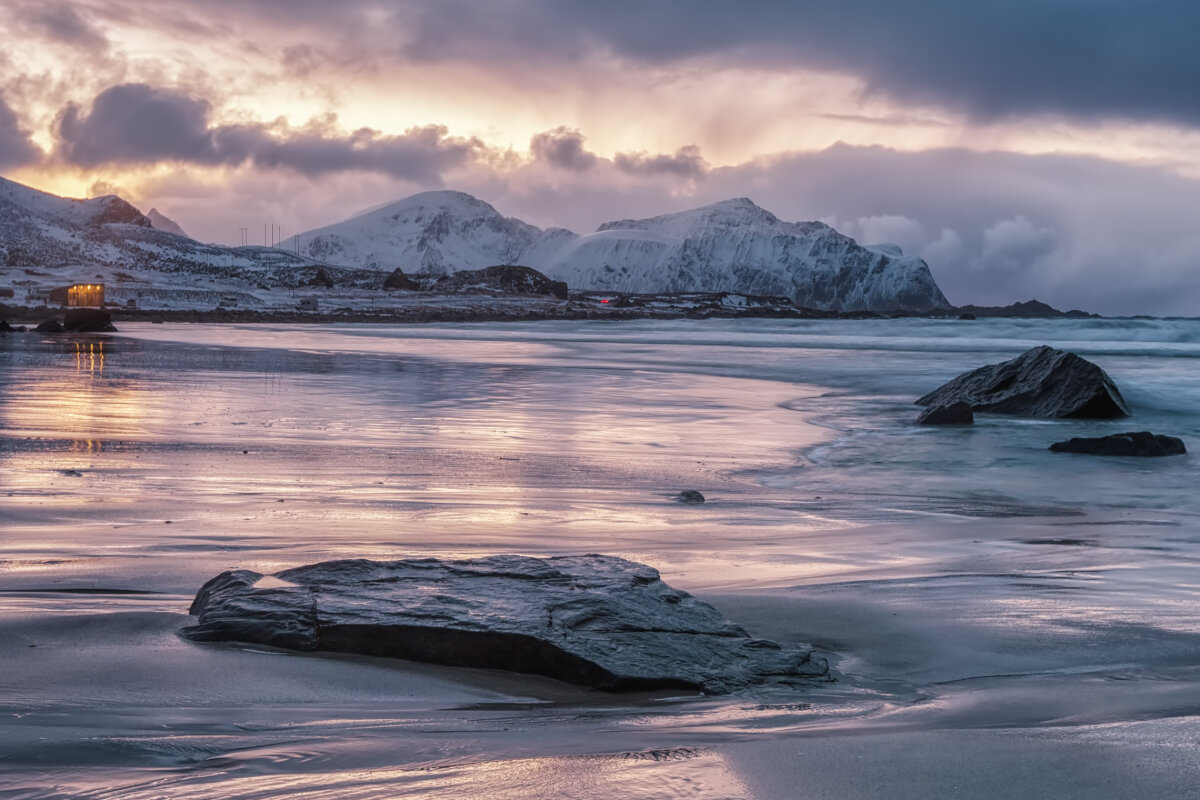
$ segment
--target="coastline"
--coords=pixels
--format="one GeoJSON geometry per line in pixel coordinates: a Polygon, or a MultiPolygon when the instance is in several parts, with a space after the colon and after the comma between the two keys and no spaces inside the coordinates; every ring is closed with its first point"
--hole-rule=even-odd
{"type": "MultiPolygon", "coordinates": [[[[112,306],[104,308],[118,321],[216,323],[359,323],[401,324],[436,322],[481,322],[540,321],[716,319],[754,318],[816,320],[922,319],[1035,318],[1095,318],[1099,315],[1074,310],[1063,312],[1034,300],[1003,307],[964,306],[917,311],[907,310],[877,311],[827,311],[796,306],[785,298],[749,296],[726,292],[637,295],[597,292],[573,291],[567,300],[547,296],[474,293],[443,295],[408,293],[399,298],[382,295],[380,307],[364,307],[361,302],[327,311],[222,308],[202,309],[141,309],[112,306]]],[[[34,326],[45,320],[59,318],[65,309],[45,306],[33,307],[0,304],[0,318],[16,325],[34,326]]]]}
{"type": "MultiPolygon", "coordinates": [[[[18,337],[0,350],[13,369],[0,371],[0,476],[8,483],[6,541],[0,552],[0,763],[10,770],[0,785],[31,797],[445,796],[515,798],[683,795],[708,800],[791,798],[800,786],[813,798],[936,797],[969,786],[977,799],[1049,792],[1057,797],[1188,796],[1200,774],[1200,755],[1180,747],[1197,729],[1192,522],[1160,494],[1187,462],[1145,466],[1146,474],[1086,462],[1124,484],[1161,492],[1118,508],[1079,504],[1072,515],[1044,515],[1033,486],[1004,484],[1013,495],[972,491],[969,478],[1017,470],[1034,483],[1058,462],[1028,444],[1050,425],[995,422],[970,431],[930,432],[911,427],[913,388],[980,356],[980,349],[955,354],[929,335],[884,331],[917,323],[866,324],[816,341],[780,342],[792,325],[590,325],[388,330],[305,326],[156,326],[138,322],[105,339],[103,360],[40,337],[18,337]],[[833,657],[840,681],[811,691],[732,696],[604,695],[525,676],[250,647],[189,645],[174,635],[200,582],[228,567],[276,570],[335,557],[469,556],[508,551],[536,555],[597,551],[643,561],[760,637],[810,642],[833,657]],[[694,485],[709,499],[699,507],[671,502],[673,492],[694,485]]],[[[971,336],[1015,327],[926,324],[971,336]]],[[[1087,474],[1073,503],[1095,497],[1099,483],[1087,474]]]]}

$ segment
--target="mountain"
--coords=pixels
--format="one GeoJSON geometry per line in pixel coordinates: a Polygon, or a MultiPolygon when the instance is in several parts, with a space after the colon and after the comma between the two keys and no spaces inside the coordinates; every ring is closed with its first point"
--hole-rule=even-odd
{"type": "Polygon", "coordinates": [[[950,306],[922,259],[902,256],[895,247],[865,247],[820,222],[784,222],[746,198],[736,198],[689,211],[650,218],[604,223],[595,233],[564,241],[527,262],[570,285],[623,292],[705,292],[724,291],[763,296],[786,296],[799,306],[827,310],[925,311],[950,306]]]}
{"type": "Polygon", "coordinates": [[[173,220],[160,213],[156,208],[151,208],[146,215],[153,228],[180,236],[190,238],[181,226],[173,220]]]}
{"type": "Polygon", "coordinates": [[[83,280],[103,280],[115,290],[123,284],[142,286],[198,287],[213,283],[289,283],[293,286],[317,267],[311,260],[278,249],[253,247],[231,248],[197,242],[184,236],[154,227],[152,219],[116,195],[83,200],[62,198],[0,177],[0,281],[32,289],[83,280]]]}
{"type": "MultiPolygon", "coordinates": [[[[316,260],[338,265],[380,269],[389,272],[397,266],[407,273],[426,273],[439,276],[465,269],[477,269],[493,265],[522,263],[520,257],[545,235],[542,230],[518,220],[503,217],[490,205],[466,193],[454,191],[432,191],[418,194],[391,204],[373,209],[343,222],[299,234],[300,252],[316,260]]],[[[296,249],[296,236],[279,244],[282,249],[296,249]]]]}
{"type": "Polygon", "coordinates": [[[535,268],[575,289],[593,289],[632,293],[695,292],[727,292],[790,297],[797,305],[826,310],[924,311],[950,307],[922,259],[904,256],[893,246],[865,247],[820,222],[785,222],[743,197],[684,212],[645,219],[608,222],[584,236],[557,227],[545,231],[501,214],[488,204],[460,191],[425,192],[330,226],[307,232],[283,243],[312,258],[333,264],[386,271],[399,267],[406,273],[425,272],[440,275],[498,264],[519,264],[535,268]]]}

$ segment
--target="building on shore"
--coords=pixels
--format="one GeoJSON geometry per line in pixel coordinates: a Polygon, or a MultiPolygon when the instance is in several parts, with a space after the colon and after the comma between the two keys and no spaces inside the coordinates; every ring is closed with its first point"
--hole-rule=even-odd
{"type": "Polygon", "coordinates": [[[101,307],[105,304],[104,293],[104,284],[95,283],[85,284],[76,283],[70,286],[53,289],[49,292],[49,301],[65,307],[101,307]]]}

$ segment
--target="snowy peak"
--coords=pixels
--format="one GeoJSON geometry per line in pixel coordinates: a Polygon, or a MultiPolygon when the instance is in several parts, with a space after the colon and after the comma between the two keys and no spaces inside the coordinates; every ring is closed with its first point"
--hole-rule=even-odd
{"type": "Polygon", "coordinates": [[[17,207],[28,214],[73,226],[113,224],[130,224],[150,228],[151,222],[129,203],[113,194],[85,200],[63,198],[0,177],[0,200],[17,207]]]}
{"type": "Polygon", "coordinates": [[[178,223],[162,214],[155,208],[151,208],[146,215],[153,227],[158,230],[184,237],[191,238],[178,223]]]}
{"type": "Polygon", "coordinates": [[[763,209],[748,198],[742,197],[727,200],[690,210],[638,220],[629,219],[604,223],[597,228],[597,232],[616,230],[653,230],[661,233],[681,236],[698,235],[715,230],[728,230],[748,225],[761,226],[773,226],[779,224],[778,217],[763,209]]]}
{"type": "Polygon", "coordinates": [[[351,220],[389,218],[395,221],[418,221],[426,215],[444,213],[456,218],[501,217],[497,210],[486,202],[464,192],[449,190],[437,190],[424,192],[387,204],[369,209],[354,216],[351,220]]]}
{"type": "Polygon", "coordinates": [[[371,209],[343,222],[306,232],[281,244],[284,249],[299,247],[300,252],[313,258],[334,264],[370,267],[389,271],[398,267],[405,273],[449,274],[456,271],[517,262],[518,257],[542,236],[542,230],[516,219],[505,218],[489,204],[466,193],[454,191],[432,191],[418,194],[390,204],[371,209]]]}
{"type": "Polygon", "coordinates": [[[785,222],[746,198],[737,198],[691,210],[639,220],[624,220],[601,225],[596,233],[561,242],[557,249],[529,254],[525,262],[575,287],[634,293],[728,292],[765,296],[786,296],[798,305],[823,310],[925,311],[950,306],[922,259],[902,257],[898,250],[865,247],[820,222],[785,222]]]}

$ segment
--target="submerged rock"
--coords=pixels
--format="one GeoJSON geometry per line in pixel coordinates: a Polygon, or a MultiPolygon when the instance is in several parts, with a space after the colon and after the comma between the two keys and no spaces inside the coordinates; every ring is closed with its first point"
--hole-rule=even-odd
{"type": "Polygon", "coordinates": [[[1086,438],[1075,438],[1050,445],[1049,449],[1054,452],[1061,452],[1109,456],[1157,457],[1186,454],[1185,444],[1179,438],[1142,431],[1116,434],[1102,437],[1086,438]]]}
{"type": "Polygon", "coordinates": [[[686,504],[701,504],[705,503],[705,498],[703,494],[697,490],[688,489],[680,492],[675,499],[679,502],[686,504]]]}
{"type": "Polygon", "coordinates": [[[396,561],[340,560],[289,569],[270,576],[247,570],[226,571],[204,584],[189,610],[199,621],[180,634],[197,642],[242,641],[304,651],[332,651],[401,658],[448,665],[491,668],[545,675],[572,683],[609,690],[679,687],[720,694],[752,684],[829,678],[827,665],[806,646],[754,639],[709,605],[664,583],[654,568],[611,556],[593,555],[545,558],[505,555],[457,561],[428,558],[396,561]]]}
{"type": "Polygon", "coordinates": [[[916,420],[916,425],[970,425],[974,423],[972,407],[968,403],[960,401],[947,405],[939,405],[928,408],[920,413],[916,420]]]}
{"type": "Polygon", "coordinates": [[[101,309],[78,308],[67,311],[63,324],[63,330],[70,332],[116,332],[117,328],[112,323],[110,313],[101,309]]]}
{"type": "Polygon", "coordinates": [[[1052,418],[1059,417],[1108,419],[1129,416],[1130,412],[1116,386],[1103,369],[1079,356],[1047,346],[1032,349],[1012,360],[979,368],[961,375],[916,401],[920,405],[930,406],[947,405],[960,401],[968,403],[974,411],[1052,418]]]}

